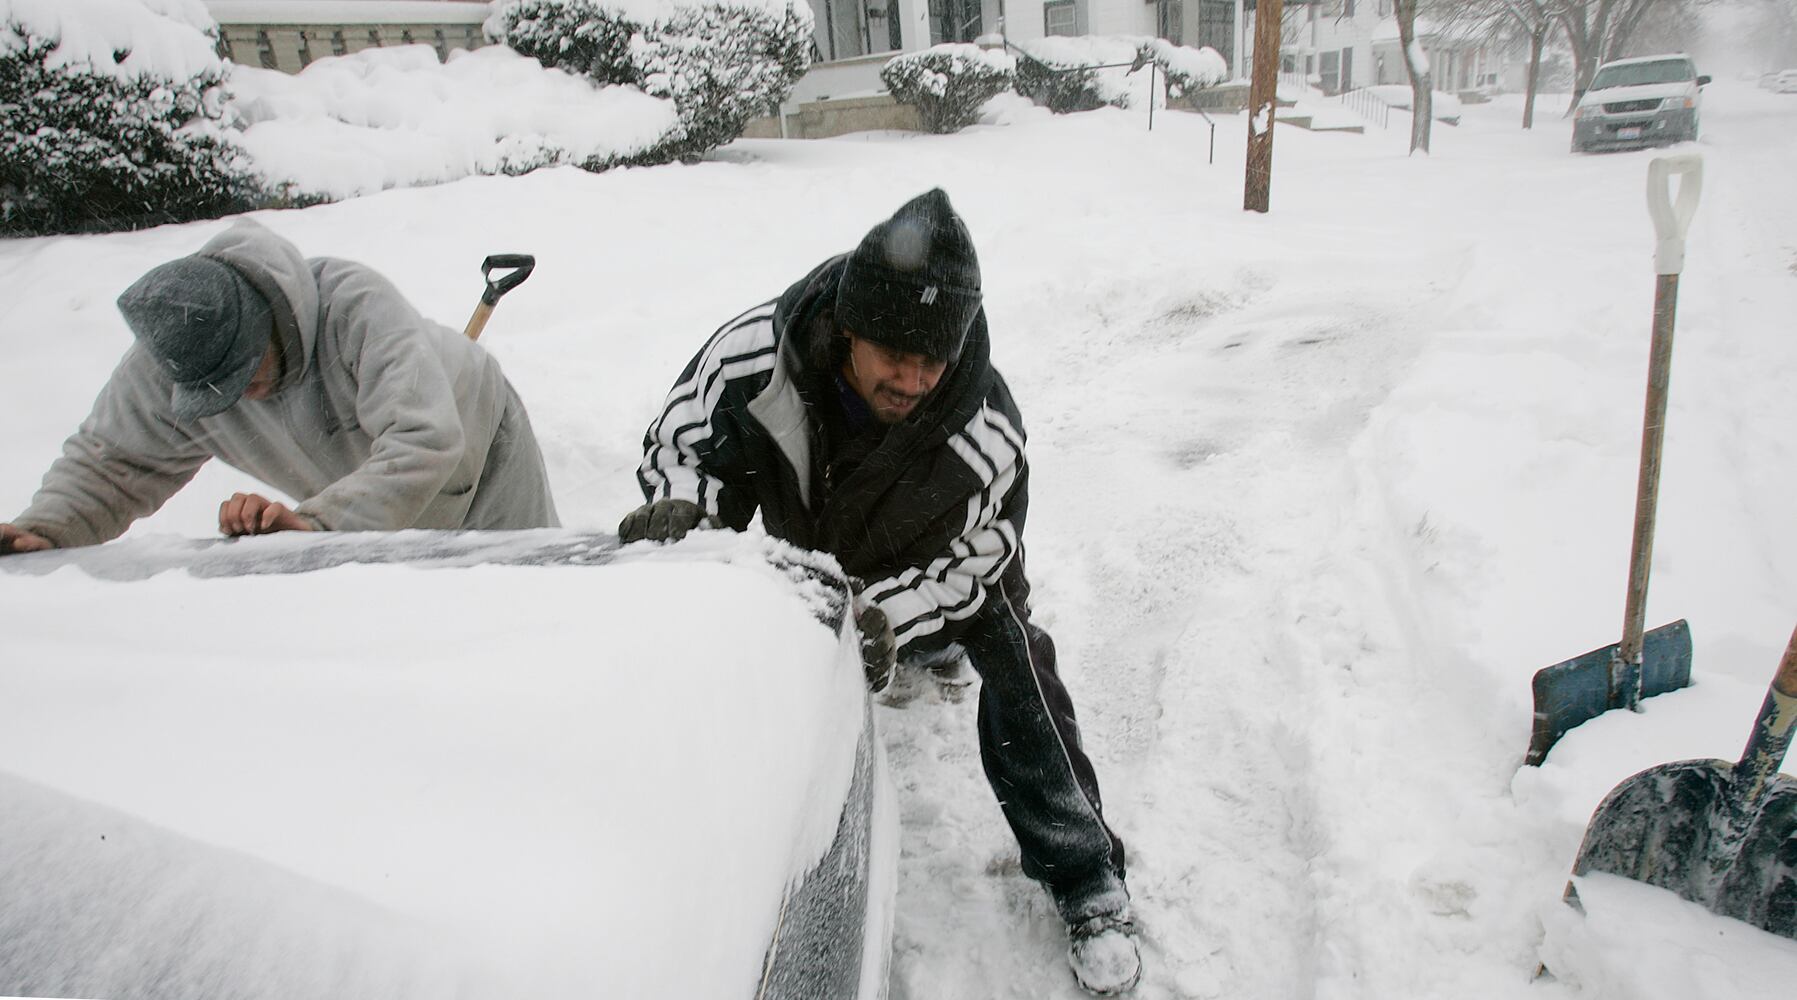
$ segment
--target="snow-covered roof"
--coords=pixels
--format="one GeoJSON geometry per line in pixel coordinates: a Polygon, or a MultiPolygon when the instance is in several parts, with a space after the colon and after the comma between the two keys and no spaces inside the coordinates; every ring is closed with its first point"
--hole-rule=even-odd
{"type": "Polygon", "coordinates": [[[205,0],[205,6],[220,24],[417,24],[482,23],[488,15],[488,4],[458,0],[205,0]]]}

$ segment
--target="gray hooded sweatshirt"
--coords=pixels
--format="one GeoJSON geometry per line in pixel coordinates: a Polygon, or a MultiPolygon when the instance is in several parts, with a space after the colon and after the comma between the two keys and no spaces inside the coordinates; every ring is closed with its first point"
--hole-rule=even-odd
{"type": "Polygon", "coordinates": [[[207,243],[199,252],[236,268],[270,301],[283,370],[275,391],[265,400],[242,399],[218,415],[183,424],[171,411],[171,381],[140,344],[128,350],[78,431],[68,439],[28,509],[12,522],[65,548],[115,539],[136,519],[152,513],[192,478],[205,461],[214,456],[300,500],[295,511],[327,530],[546,528],[558,525],[541,456],[523,406],[492,357],[457,331],[423,318],[384,277],[364,265],[333,258],[304,259],[293,245],[252,220],[242,220],[207,243]]]}

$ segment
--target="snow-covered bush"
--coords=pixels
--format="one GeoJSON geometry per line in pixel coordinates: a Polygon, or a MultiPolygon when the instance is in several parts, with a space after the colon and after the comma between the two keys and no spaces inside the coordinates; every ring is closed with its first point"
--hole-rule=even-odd
{"type": "Polygon", "coordinates": [[[1226,62],[1213,50],[1178,46],[1161,39],[1137,36],[1051,36],[1019,43],[1026,56],[1017,63],[1017,90],[1058,114],[1092,110],[1106,106],[1126,108],[1161,99],[1161,87],[1152,87],[1144,68],[1153,63],[1159,70],[1167,94],[1176,98],[1227,78],[1226,62]]]}
{"type": "Polygon", "coordinates": [[[237,66],[233,78],[236,108],[247,127],[241,142],[267,181],[326,198],[344,198],[392,188],[440,183],[475,174],[520,174],[543,166],[572,165],[592,170],[639,162],[680,130],[673,103],[627,87],[600,87],[583,77],[552,69],[502,46],[453,51],[445,64],[428,45],[367,49],[351,55],[318,59],[297,75],[237,66]]]}
{"type": "Polygon", "coordinates": [[[1148,59],[1154,62],[1166,78],[1168,98],[1177,99],[1229,79],[1226,60],[1211,47],[1195,48],[1177,45],[1165,39],[1149,38],[1143,41],[1142,50],[1148,59]]]}
{"type": "Polygon", "coordinates": [[[0,203],[0,232],[13,234],[128,228],[217,215],[247,207],[260,196],[246,159],[233,140],[224,90],[227,68],[216,55],[217,28],[199,0],[0,0],[0,203]]]}
{"type": "Polygon", "coordinates": [[[652,96],[672,99],[682,124],[678,134],[646,157],[644,162],[691,158],[738,137],[749,121],[777,107],[808,67],[813,21],[809,6],[784,0],[504,0],[485,24],[488,37],[549,66],[585,75],[600,83],[633,86],[652,96]]]}
{"type": "Polygon", "coordinates": [[[1018,65],[1018,91],[1057,113],[1070,113],[1094,110],[1103,106],[1127,107],[1131,105],[1129,77],[1134,73],[1129,65],[1139,62],[1140,50],[1135,40],[1101,36],[1050,36],[1018,43],[1025,55],[1018,65]]]}
{"type": "Polygon", "coordinates": [[[974,44],[949,43],[892,58],[882,67],[881,78],[896,101],[916,108],[927,131],[944,134],[960,130],[976,121],[982,106],[993,97],[1014,87],[1017,58],[1001,50],[985,50],[974,44]]]}

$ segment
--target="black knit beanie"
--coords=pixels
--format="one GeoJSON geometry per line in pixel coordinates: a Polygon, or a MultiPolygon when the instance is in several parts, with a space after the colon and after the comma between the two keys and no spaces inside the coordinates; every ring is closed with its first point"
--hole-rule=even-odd
{"type": "Polygon", "coordinates": [[[981,305],[979,265],[968,230],[949,202],[948,196],[938,187],[907,202],[891,218],[873,228],[850,255],[838,286],[835,314],[838,325],[849,332],[900,351],[953,362],[981,305]]]}

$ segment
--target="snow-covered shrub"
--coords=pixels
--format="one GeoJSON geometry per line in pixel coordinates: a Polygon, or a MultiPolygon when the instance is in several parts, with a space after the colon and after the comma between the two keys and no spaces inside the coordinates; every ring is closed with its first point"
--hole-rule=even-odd
{"type": "Polygon", "coordinates": [[[1141,50],[1146,58],[1156,64],[1165,76],[1169,98],[1177,99],[1229,79],[1227,63],[1217,51],[1209,47],[1195,48],[1177,45],[1165,39],[1148,38],[1143,40],[1141,50]]]}
{"type": "Polygon", "coordinates": [[[1127,107],[1131,105],[1130,85],[1131,65],[1139,62],[1140,50],[1135,40],[1100,36],[1051,36],[1018,43],[1026,56],[1019,60],[1017,79],[1018,91],[1059,114],[1088,111],[1106,106],[1127,107]]]}
{"type": "Polygon", "coordinates": [[[949,43],[892,58],[882,67],[881,78],[896,101],[916,108],[926,129],[934,134],[955,132],[975,122],[983,105],[993,97],[1013,88],[1016,76],[1017,58],[1001,50],[986,50],[970,43],[949,43]]]}
{"type": "Polygon", "coordinates": [[[549,66],[585,75],[600,83],[633,86],[652,96],[672,99],[682,124],[679,133],[644,158],[644,162],[691,158],[739,137],[748,122],[778,106],[808,67],[813,21],[809,6],[784,0],[504,0],[485,24],[488,37],[549,66]]]}
{"type": "Polygon", "coordinates": [[[129,228],[217,215],[247,207],[261,195],[229,127],[224,86],[228,69],[216,55],[217,27],[199,0],[0,0],[0,193],[0,232],[15,234],[129,228]]]}
{"type": "Polygon", "coordinates": [[[236,108],[247,127],[241,142],[267,180],[321,197],[344,198],[392,188],[440,183],[475,174],[520,174],[543,166],[572,165],[595,171],[640,161],[680,129],[673,103],[627,87],[600,87],[583,77],[552,69],[502,46],[453,51],[445,64],[428,45],[370,48],[351,55],[318,59],[297,75],[237,66],[233,78],[236,108]]]}
{"type": "Polygon", "coordinates": [[[1138,36],[1052,36],[1019,43],[1026,55],[1018,64],[1018,91],[1058,113],[1093,110],[1106,105],[1123,108],[1140,106],[1149,100],[1161,101],[1160,80],[1164,80],[1165,94],[1177,98],[1227,79],[1227,63],[1212,48],[1192,49],[1157,38],[1138,36]],[[1143,69],[1152,63],[1160,70],[1154,88],[1143,69]]]}

